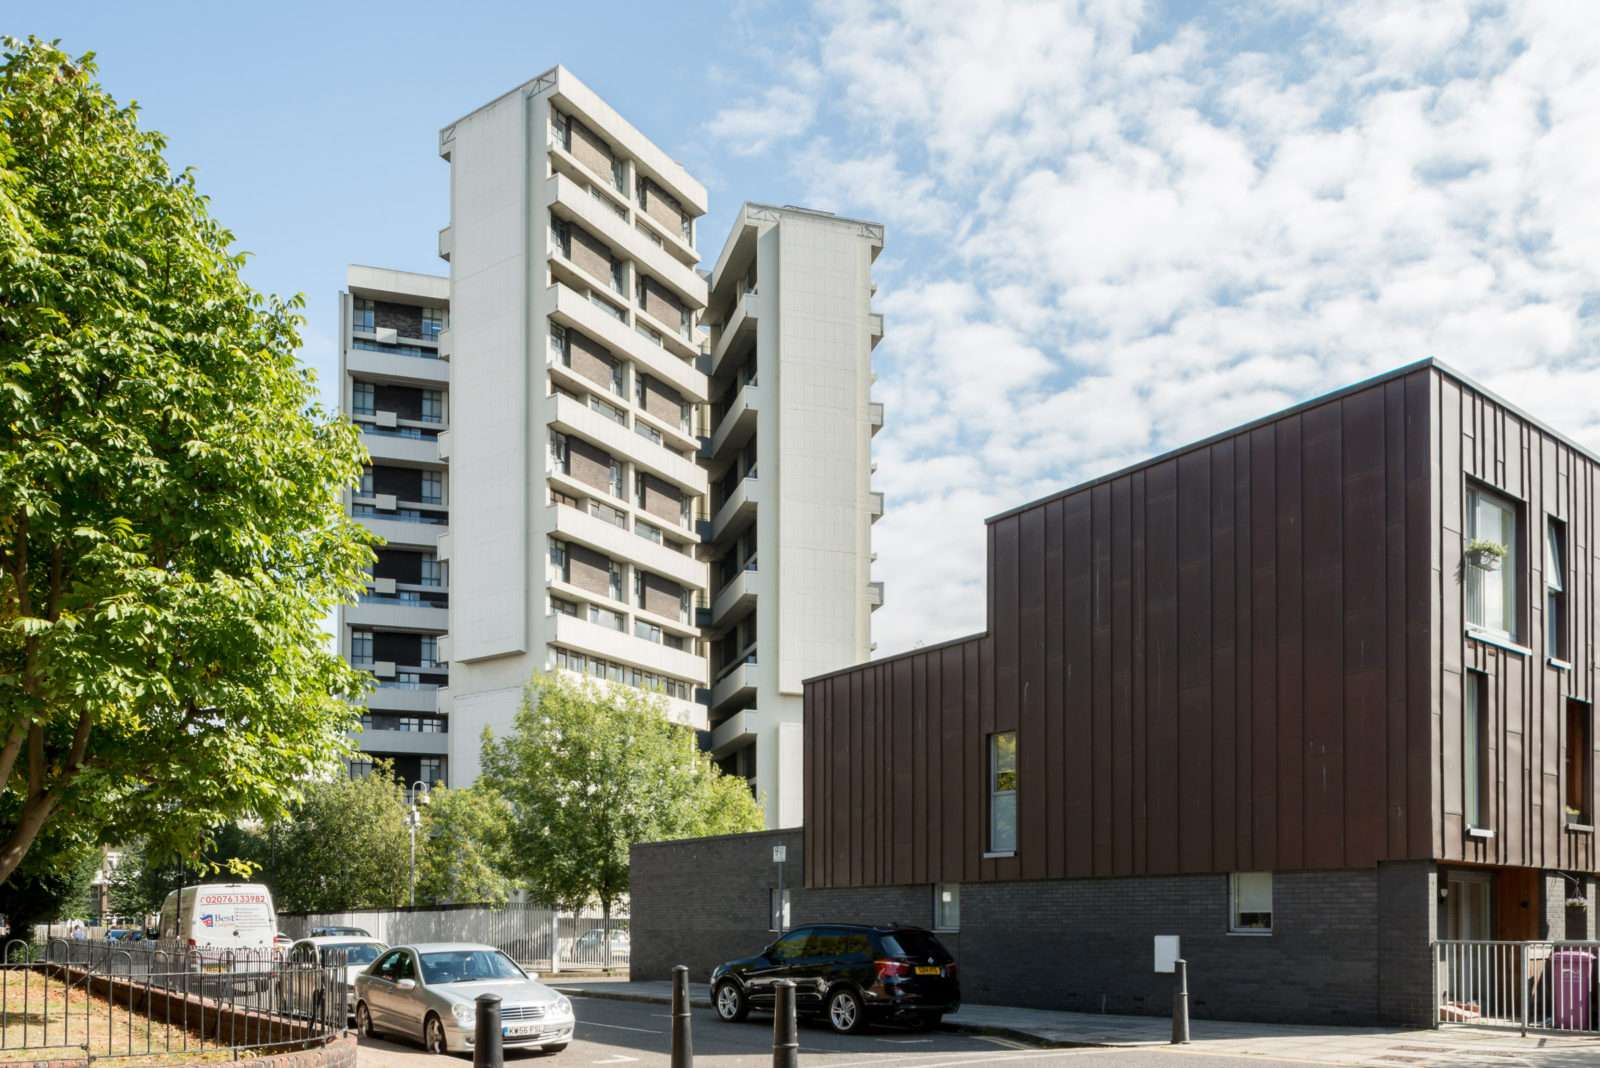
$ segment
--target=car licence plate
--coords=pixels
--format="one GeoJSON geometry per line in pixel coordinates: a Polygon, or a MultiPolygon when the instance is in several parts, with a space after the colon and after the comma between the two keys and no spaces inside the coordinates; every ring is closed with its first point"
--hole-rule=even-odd
{"type": "Polygon", "coordinates": [[[942,974],[942,968],[938,966],[917,966],[914,970],[914,974],[920,976],[937,976],[942,974]]]}
{"type": "Polygon", "coordinates": [[[542,1025],[536,1024],[519,1024],[515,1025],[503,1025],[502,1034],[504,1038],[525,1037],[539,1033],[542,1025]]]}

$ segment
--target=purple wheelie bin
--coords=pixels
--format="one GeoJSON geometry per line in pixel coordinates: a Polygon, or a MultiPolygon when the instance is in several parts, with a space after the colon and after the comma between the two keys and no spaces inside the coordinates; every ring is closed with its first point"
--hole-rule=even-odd
{"type": "Polygon", "coordinates": [[[1594,974],[1595,954],[1590,950],[1564,949],[1551,954],[1551,970],[1553,977],[1553,1006],[1552,1021],[1555,1028],[1562,1030],[1590,1030],[1592,1026],[1591,992],[1594,974]]]}

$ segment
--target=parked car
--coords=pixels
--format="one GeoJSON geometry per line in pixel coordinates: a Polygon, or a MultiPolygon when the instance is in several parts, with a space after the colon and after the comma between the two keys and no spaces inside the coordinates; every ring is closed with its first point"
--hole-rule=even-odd
{"type": "MultiPolygon", "coordinates": [[[[603,929],[595,928],[580,934],[574,941],[572,953],[572,963],[592,965],[606,964],[606,933],[603,929]]],[[[615,963],[628,963],[630,955],[630,940],[627,931],[613,928],[610,932],[610,962],[615,963]]]]}
{"type": "Polygon", "coordinates": [[[345,937],[361,939],[372,939],[371,933],[363,928],[351,926],[323,926],[310,929],[309,937],[345,937]]]}
{"type": "Polygon", "coordinates": [[[357,1030],[365,1036],[388,1033],[420,1038],[425,1048],[432,1053],[471,1052],[475,1033],[475,997],[489,991],[501,997],[502,1041],[506,1049],[535,1049],[553,1053],[565,1049],[572,1038],[574,1021],[571,1001],[530,977],[504,953],[488,945],[464,943],[432,943],[395,947],[355,977],[357,1030]]]}
{"type": "Polygon", "coordinates": [[[379,957],[388,947],[380,941],[336,936],[319,936],[296,941],[285,955],[285,967],[279,977],[277,991],[278,1003],[288,1012],[324,1019],[328,990],[328,977],[319,969],[343,966],[342,982],[345,996],[344,1019],[355,1014],[355,978],[379,957]]]}
{"type": "Polygon", "coordinates": [[[822,1017],[839,1033],[856,1033],[873,1021],[895,1021],[931,1027],[959,1007],[960,996],[956,961],[932,933],[917,927],[831,924],[801,927],[785,933],[757,955],[719,965],[711,974],[713,1005],[720,1020],[731,1022],[744,1019],[751,1009],[771,1010],[774,1002],[774,983],[782,978],[794,981],[797,1014],[822,1017]]]}

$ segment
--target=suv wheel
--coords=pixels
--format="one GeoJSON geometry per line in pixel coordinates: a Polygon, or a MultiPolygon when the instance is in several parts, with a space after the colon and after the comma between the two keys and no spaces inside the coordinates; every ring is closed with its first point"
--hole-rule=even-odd
{"type": "Polygon", "coordinates": [[[853,1034],[858,1033],[865,1028],[865,1015],[860,996],[850,989],[840,989],[829,997],[827,1005],[829,1023],[836,1032],[842,1034],[853,1034]]]}
{"type": "Polygon", "coordinates": [[[725,1022],[738,1022],[745,1019],[749,1012],[749,1004],[743,992],[736,983],[730,980],[725,980],[717,986],[714,999],[714,1004],[718,1018],[725,1022]]]}

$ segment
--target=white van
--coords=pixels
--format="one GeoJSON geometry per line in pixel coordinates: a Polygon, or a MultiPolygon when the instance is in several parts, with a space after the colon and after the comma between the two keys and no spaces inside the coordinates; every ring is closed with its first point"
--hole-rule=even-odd
{"type": "Polygon", "coordinates": [[[271,951],[277,927],[275,910],[270,890],[263,884],[227,883],[190,886],[172,892],[167,896],[160,912],[159,939],[201,953],[235,951],[271,951]]]}

